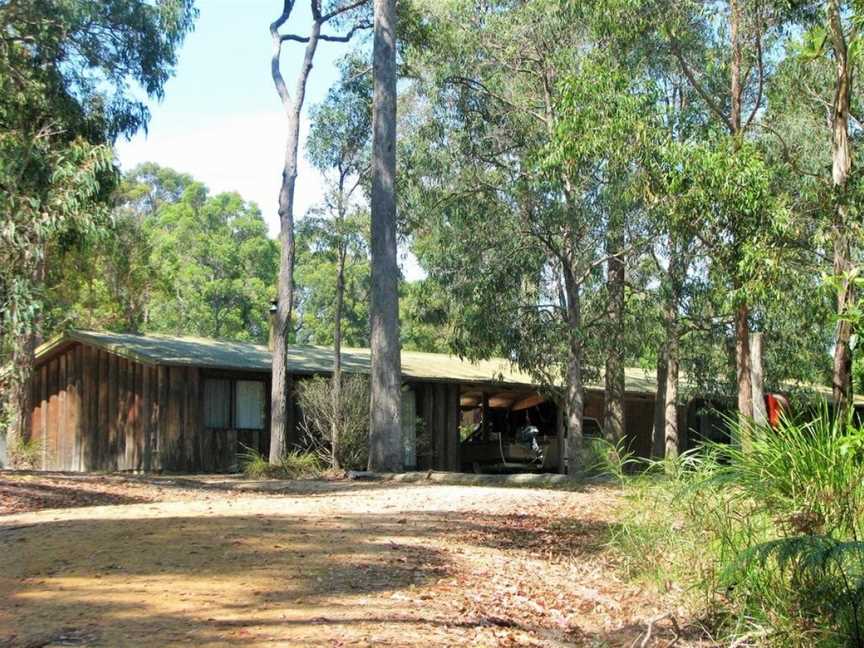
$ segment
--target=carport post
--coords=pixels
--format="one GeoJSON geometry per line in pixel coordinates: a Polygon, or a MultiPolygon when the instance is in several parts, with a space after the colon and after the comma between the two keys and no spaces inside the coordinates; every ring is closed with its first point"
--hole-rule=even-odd
{"type": "Polygon", "coordinates": [[[482,430],[482,437],[485,442],[489,440],[488,411],[489,407],[489,398],[487,393],[483,390],[481,399],[482,403],[482,416],[481,420],[482,430]]]}
{"type": "Polygon", "coordinates": [[[566,473],[565,460],[564,462],[566,447],[564,417],[564,408],[562,404],[556,403],[556,423],[557,439],[559,451],[559,460],[558,471],[561,475],[566,473]]]}

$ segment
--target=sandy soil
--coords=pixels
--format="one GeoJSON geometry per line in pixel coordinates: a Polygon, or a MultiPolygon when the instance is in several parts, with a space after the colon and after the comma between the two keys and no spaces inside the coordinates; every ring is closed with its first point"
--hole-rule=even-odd
{"type": "MultiPolygon", "coordinates": [[[[152,483],[130,479],[15,476],[0,474],[0,500],[10,510],[39,509],[41,501],[69,507],[0,515],[0,646],[381,646],[522,646],[640,646],[650,620],[666,611],[652,594],[620,580],[605,548],[618,494],[612,487],[592,487],[580,492],[553,490],[355,482],[305,483],[292,491],[275,494],[152,483]],[[20,494],[24,488],[41,495],[40,500],[20,494]],[[67,492],[51,497],[52,488],[80,494],[77,498],[67,492]]],[[[668,646],[676,641],[669,619],[657,623],[646,646],[668,646]]]]}

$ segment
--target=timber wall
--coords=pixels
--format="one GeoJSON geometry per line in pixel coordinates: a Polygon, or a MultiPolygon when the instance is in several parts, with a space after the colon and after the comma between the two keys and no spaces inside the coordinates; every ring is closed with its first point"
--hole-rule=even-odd
{"type": "Polygon", "coordinates": [[[74,344],[35,367],[32,385],[32,438],[41,443],[43,469],[78,471],[99,470],[147,470],[154,466],[154,458],[158,450],[158,402],[154,395],[158,380],[158,368],[141,364],[89,346],[74,344]]]}
{"type": "Polygon", "coordinates": [[[416,399],[416,416],[422,419],[424,427],[422,435],[418,436],[417,460],[418,468],[448,471],[459,471],[461,467],[461,443],[459,429],[461,420],[460,401],[460,384],[440,382],[418,382],[411,385],[416,399]]]}
{"type": "Polygon", "coordinates": [[[193,367],[170,367],[146,365],[91,346],[76,344],[49,358],[36,367],[32,384],[32,438],[42,445],[42,469],[77,471],[145,471],[158,470],[183,471],[199,469],[208,448],[204,447],[205,436],[196,434],[200,427],[200,369],[193,367]]]}

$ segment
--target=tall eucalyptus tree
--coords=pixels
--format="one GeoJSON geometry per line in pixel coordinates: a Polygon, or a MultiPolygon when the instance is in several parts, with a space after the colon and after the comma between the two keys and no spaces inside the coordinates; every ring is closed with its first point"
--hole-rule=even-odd
{"type": "Polygon", "coordinates": [[[287,133],[281,185],[278,198],[281,249],[277,291],[278,302],[274,322],[275,329],[272,368],[270,450],[270,462],[279,462],[285,454],[294,427],[290,395],[292,390],[291,377],[286,365],[286,351],[290,334],[294,295],[294,268],[295,254],[294,209],[295,189],[298,170],[298,154],[301,116],[308,82],[319,42],[348,42],[359,31],[370,27],[365,11],[369,0],[345,0],[326,4],[320,0],[310,0],[311,20],[308,35],[280,32],[295,10],[296,0],[283,0],[281,13],[269,26],[272,48],[270,67],[272,80],[286,115],[287,133]],[[287,41],[305,44],[302,60],[297,75],[293,92],[289,90],[281,70],[283,46],[287,41]],[[347,29],[344,34],[336,35],[321,31],[330,25],[347,29]]]}
{"type": "Polygon", "coordinates": [[[397,235],[396,230],[396,141],[397,81],[396,56],[397,34],[396,0],[374,0],[373,86],[373,132],[371,218],[371,263],[372,283],[370,307],[371,355],[369,469],[375,471],[402,471],[403,455],[401,448],[401,361],[399,333],[397,235]]]}
{"type": "Polygon", "coordinates": [[[111,146],[120,135],[130,136],[146,125],[150,115],[140,94],[130,88],[137,85],[145,96],[160,98],[177,61],[177,51],[198,15],[191,0],[79,0],[75,2],[33,2],[9,0],[0,5],[0,213],[0,352],[11,357],[11,385],[9,402],[12,416],[10,448],[27,435],[27,417],[20,414],[29,409],[29,384],[34,348],[40,334],[39,320],[50,245],[77,233],[106,229],[108,200],[117,177],[111,146]]]}

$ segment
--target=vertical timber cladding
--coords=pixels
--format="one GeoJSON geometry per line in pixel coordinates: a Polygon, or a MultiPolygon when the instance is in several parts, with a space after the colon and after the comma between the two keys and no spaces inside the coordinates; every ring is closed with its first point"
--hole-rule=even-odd
{"type": "MultiPolygon", "coordinates": [[[[158,447],[158,424],[157,367],[138,363],[88,345],[74,344],[36,367],[32,384],[32,438],[40,443],[43,450],[41,468],[49,470],[79,471],[98,470],[150,470],[158,468],[152,452],[153,447],[158,447]]],[[[185,451],[182,455],[181,469],[185,469],[195,459],[185,451]]],[[[180,421],[193,427],[196,423],[194,408],[190,407],[189,419],[180,421]]],[[[190,369],[190,382],[194,383],[197,369],[190,369]]],[[[185,377],[178,385],[186,392],[185,377]]]]}
{"type": "Polygon", "coordinates": [[[161,469],[171,471],[194,471],[200,469],[202,461],[199,440],[201,414],[200,371],[198,367],[173,366],[159,368],[159,409],[158,454],[161,469]]]}
{"type": "Polygon", "coordinates": [[[460,408],[459,401],[460,389],[457,383],[427,382],[414,385],[418,395],[422,394],[422,398],[418,398],[418,407],[421,411],[431,452],[431,468],[438,470],[459,471],[461,466],[461,452],[459,431],[460,417],[460,408]]]}
{"type": "Polygon", "coordinates": [[[654,400],[645,398],[629,398],[625,399],[625,432],[629,450],[641,458],[650,458],[652,454],[652,448],[654,400]]]}

